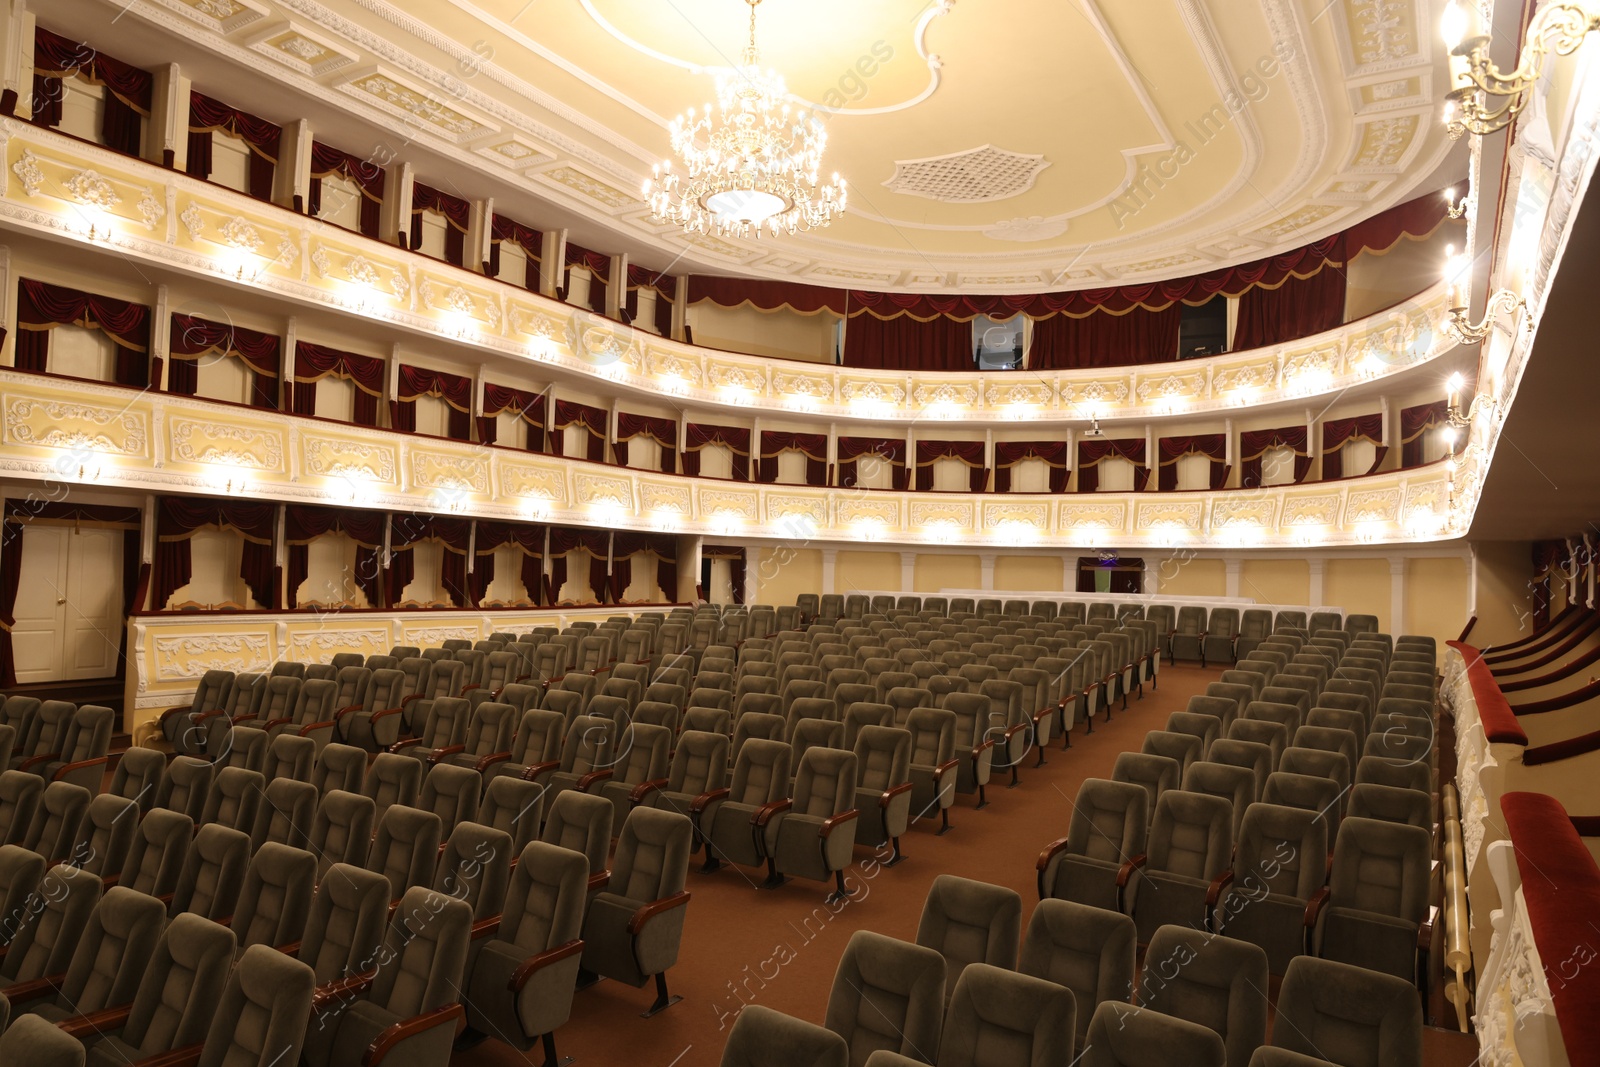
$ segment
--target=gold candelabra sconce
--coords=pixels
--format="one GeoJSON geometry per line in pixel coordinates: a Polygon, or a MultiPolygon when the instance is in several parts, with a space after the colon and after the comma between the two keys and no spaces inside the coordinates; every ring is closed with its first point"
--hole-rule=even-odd
{"type": "Polygon", "coordinates": [[[1501,289],[1490,295],[1483,318],[1475,323],[1470,320],[1468,307],[1462,306],[1451,307],[1448,311],[1444,329],[1462,345],[1472,345],[1480,343],[1493,332],[1495,320],[1502,314],[1516,315],[1527,310],[1526,300],[1511,290],[1501,289]]]}
{"type": "Polygon", "coordinates": [[[1445,123],[1450,136],[1455,139],[1469,133],[1480,137],[1508,127],[1526,107],[1548,57],[1570,55],[1581,46],[1588,34],[1600,28],[1600,14],[1591,13],[1585,3],[1567,2],[1542,4],[1528,25],[1516,68],[1503,72],[1488,56],[1492,40],[1481,25],[1476,0],[1451,0],[1442,19],[1441,30],[1452,57],[1450,63],[1453,89],[1446,97],[1445,123]]]}

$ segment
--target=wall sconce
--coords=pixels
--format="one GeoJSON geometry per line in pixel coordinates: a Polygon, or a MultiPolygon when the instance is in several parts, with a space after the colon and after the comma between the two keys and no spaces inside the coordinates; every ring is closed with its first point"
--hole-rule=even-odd
{"type": "Polygon", "coordinates": [[[550,501],[548,497],[540,495],[531,495],[524,499],[524,511],[528,518],[534,520],[542,520],[548,516],[550,501]]]}
{"type": "Polygon", "coordinates": [[[1444,328],[1447,333],[1462,345],[1472,345],[1480,343],[1493,331],[1495,319],[1502,314],[1514,315],[1526,310],[1527,304],[1523,298],[1510,290],[1500,289],[1490,295],[1483,319],[1476,323],[1471,322],[1465,302],[1448,310],[1444,328]]]}
{"type": "Polygon", "coordinates": [[[1600,15],[1590,14],[1583,4],[1570,2],[1548,3],[1540,7],[1527,27],[1517,67],[1507,73],[1500,70],[1489,58],[1491,38],[1483,32],[1475,3],[1464,4],[1451,0],[1441,22],[1441,32],[1451,52],[1451,79],[1457,87],[1446,96],[1445,124],[1452,139],[1467,133],[1482,136],[1510,126],[1524,108],[1550,54],[1565,56],[1576,51],[1590,32],[1600,29],[1600,15]]]}
{"type": "Polygon", "coordinates": [[[1444,195],[1447,205],[1447,217],[1454,220],[1464,218],[1470,213],[1474,213],[1476,206],[1476,198],[1471,192],[1458,200],[1455,194],[1455,186],[1445,189],[1444,195]]]}

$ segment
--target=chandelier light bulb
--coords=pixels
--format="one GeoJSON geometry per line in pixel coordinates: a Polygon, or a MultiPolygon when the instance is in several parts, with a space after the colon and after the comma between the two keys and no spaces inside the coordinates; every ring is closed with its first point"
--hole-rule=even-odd
{"type": "Polygon", "coordinates": [[[1452,0],[1445,8],[1440,24],[1442,37],[1448,48],[1454,50],[1466,35],[1467,15],[1457,0],[1452,0]]]}

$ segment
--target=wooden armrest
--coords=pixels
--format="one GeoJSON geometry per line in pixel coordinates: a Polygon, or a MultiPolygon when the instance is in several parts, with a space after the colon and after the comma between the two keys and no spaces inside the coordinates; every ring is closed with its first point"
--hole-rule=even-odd
{"type": "Polygon", "coordinates": [[[972,749],[971,758],[975,761],[980,757],[983,750],[995,748],[996,742],[994,738],[986,738],[972,749]]]}
{"type": "Polygon", "coordinates": [[[611,874],[610,870],[603,870],[590,875],[587,881],[587,891],[594,892],[607,887],[611,874]]]}
{"type": "MultiPolygon", "coordinates": [[[[933,773],[932,778],[936,786],[940,783],[945,775],[959,770],[960,763],[960,759],[952,759],[935,767],[933,773]]],[[[976,750],[973,757],[976,758],[976,750]]]]}
{"type": "Polygon", "coordinates": [[[482,757],[473,768],[480,773],[497,764],[510,761],[513,753],[507,752],[498,752],[482,757]]]}
{"type": "Polygon", "coordinates": [[[589,772],[579,779],[576,787],[579,791],[587,792],[590,786],[598,782],[608,780],[614,776],[614,769],[606,768],[589,772]]]}
{"type": "Polygon", "coordinates": [[[312,1014],[320,1014],[338,1002],[352,998],[370,988],[376,977],[376,969],[371,969],[322,986],[315,990],[312,1003],[312,1014]]]}
{"type": "Polygon", "coordinates": [[[669,910],[686,905],[691,898],[691,894],[685,891],[681,891],[671,896],[654,901],[638,909],[630,919],[627,928],[630,935],[637,936],[650,919],[669,910]]]}
{"type": "Polygon", "coordinates": [[[726,799],[730,794],[730,790],[726,788],[720,788],[698,796],[691,802],[690,809],[691,814],[700,814],[712,801],[726,799]]]}
{"type": "Polygon", "coordinates": [[[1117,885],[1119,889],[1125,888],[1131,878],[1134,871],[1146,865],[1148,858],[1146,854],[1138,854],[1123,864],[1119,870],[1117,880],[1117,885]]]}
{"type": "Polygon", "coordinates": [[[463,687],[460,695],[462,696],[471,691],[482,688],[481,684],[470,684],[463,687]]]}
{"type": "Polygon", "coordinates": [[[560,768],[560,761],[547,761],[530,765],[525,769],[521,776],[523,780],[533,781],[542,775],[560,768]]]}
{"type": "Polygon", "coordinates": [[[1206,898],[1206,907],[1211,908],[1215,907],[1225,889],[1234,879],[1234,872],[1230,870],[1225,870],[1214,879],[1209,885],[1206,898]]]}
{"type": "Polygon", "coordinates": [[[196,725],[226,714],[222,709],[217,709],[202,713],[196,716],[193,721],[196,725]]]}
{"type": "Polygon", "coordinates": [[[1417,948],[1419,952],[1427,952],[1431,949],[1432,934],[1438,918],[1439,910],[1438,906],[1430,906],[1427,918],[1418,925],[1417,948]]]}
{"type": "Polygon", "coordinates": [[[263,726],[264,730],[269,733],[276,728],[281,726],[290,724],[294,721],[292,717],[285,717],[267,721],[263,726]]]}
{"type": "Polygon", "coordinates": [[[1036,859],[1036,870],[1041,873],[1046,870],[1052,858],[1067,847],[1068,839],[1064,837],[1048,843],[1036,859]]]}
{"type": "Polygon", "coordinates": [[[335,711],[332,719],[336,720],[347,713],[364,710],[364,704],[355,704],[343,707],[335,711]]]}
{"type": "Polygon", "coordinates": [[[56,1025],[70,1036],[81,1040],[96,1037],[113,1031],[124,1025],[131,1012],[132,1004],[105,1009],[65,1020],[56,1025]]]}
{"type": "Polygon", "coordinates": [[[894,797],[912,790],[912,782],[905,782],[886,791],[881,795],[879,803],[881,808],[887,808],[892,801],[894,797]]]}
{"type": "Polygon", "coordinates": [[[60,991],[61,985],[67,976],[63,973],[17,983],[0,991],[7,999],[14,1004],[52,995],[60,991]]]}
{"type": "Polygon", "coordinates": [[[62,780],[64,776],[77,770],[98,765],[103,766],[109,762],[109,756],[102,756],[91,759],[73,762],[65,765],[58,769],[52,777],[53,782],[62,780]]]}
{"type": "Polygon", "coordinates": [[[775,815],[790,810],[793,804],[792,799],[775,801],[761,807],[751,817],[752,826],[765,827],[775,815]]]}
{"type": "Polygon", "coordinates": [[[159,1054],[151,1058],[140,1060],[139,1067],[190,1067],[198,1062],[204,1048],[203,1044],[196,1044],[159,1054]]]}
{"type": "Polygon", "coordinates": [[[635,787],[630,793],[629,798],[630,802],[635,805],[640,803],[653,792],[665,789],[669,783],[668,779],[663,778],[644,782],[635,787]]]}
{"type": "Polygon", "coordinates": [[[448,757],[465,751],[465,744],[456,744],[434,749],[426,758],[426,762],[430,765],[436,765],[448,757]]]}
{"type": "Polygon", "coordinates": [[[382,1032],[364,1052],[361,1061],[363,1067],[376,1067],[396,1045],[423,1032],[448,1023],[454,1032],[464,1023],[464,1007],[459,1003],[453,1003],[391,1026],[382,1032]]]}
{"type": "Polygon", "coordinates": [[[1330,889],[1325,886],[1318,889],[1309,900],[1304,915],[1304,926],[1309,930],[1313,928],[1323,908],[1328,902],[1330,895],[1330,889]]]}
{"type": "Polygon", "coordinates": [[[302,944],[301,940],[296,940],[276,947],[278,951],[290,957],[297,957],[302,944]]]}
{"type": "Polygon", "coordinates": [[[498,932],[502,916],[497,915],[477,921],[471,927],[470,939],[475,940],[494,935],[498,932]]]}
{"type": "Polygon", "coordinates": [[[369,721],[375,723],[381,719],[394,716],[402,713],[402,707],[384,709],[373,712],[369,721]]]}
{"type": "Polygon", "coordinates": [[[852,808],[832,816],[824,820],[819,829],[819,837],[828,838],[836,827],[855,820],[860,816],[857,809],[852,808]]]}
{"type": "Polygon", "coordinates": [[[408,706],[412,702],[420,699],[424,699],[424,693],[417,693],[403,698],[401,702],[401,707],[402,709],[408,706]]]}
{"type": "Polygon", "coordinates": [[[392,752],[398,752],[421,744],[421,738],[408,738],[396,742],[388,747],[387,751],[392,752]]]}
{"type": "Polygon", "coordinates": [[[34,767],[58,760],[62,757],[60,753],[49,753],[27,758],[18,766],[20,770],[32,772],[34,767]]]}
{"type": "Polygon", "coordinates": [[[518,994],[531,978],[540,970],[582,952],[584,943],[580,938],[532,956],[516,969],[508,983],[508,990],[518,994]]]}

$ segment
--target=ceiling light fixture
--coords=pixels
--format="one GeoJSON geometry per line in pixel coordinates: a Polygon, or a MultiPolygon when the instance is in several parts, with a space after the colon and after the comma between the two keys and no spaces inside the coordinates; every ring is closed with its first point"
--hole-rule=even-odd
{"type": "Polygon", "coordinates": [[[836,173],[826,184],[819,180],[819,170],[827,139],[822,120],[809,110],[792,108],[782,75],[760,64],[755,34],[756,9],[762,0],[746,0],[750,7],[749,41],[740,66],[716,74],[717,104],[679,116],[669,127],[672,147],[686,174],[679,176],[671,159],[655,166],[653,177],[644,183],[643,194],[656,220],[679,226],[687,233],[737,237],[775,235],[825,227],[846,210],[846,185],[836,173]]]}

